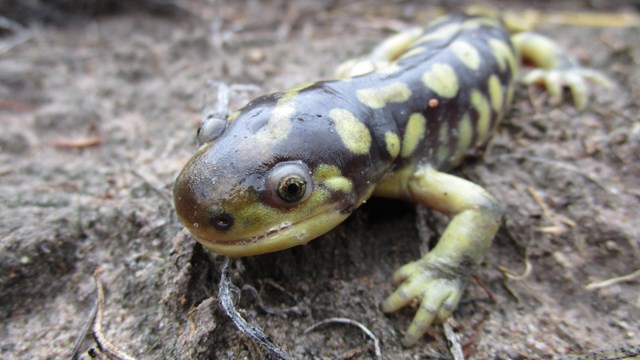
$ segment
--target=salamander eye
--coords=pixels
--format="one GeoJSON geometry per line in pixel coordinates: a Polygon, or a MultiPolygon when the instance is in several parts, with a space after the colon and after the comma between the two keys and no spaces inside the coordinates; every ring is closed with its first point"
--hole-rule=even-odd
{"type": "Polygon", "coordinates": [[[227,122],[225,118],[222,118],[213,114],[209,114],[201,123],[197,131],[197,139],[200,146],[206,143],[213,141],[223,133],[226,127],[227,122]]]}
{"type": "Polygon", "coordinates": [[[284,200],[288,202],[294,202],[298,201],[305,195],[306,189],[306,181],[302,178],[295,175],[283,178],[279,183],[277,191],[279,196],[284,200]]]}
{"type": "Polygon", "coordinates": [[[311,173],[306,165],[300,161],[288,161],[276,165],[267,176],[266,182],[267,188],[267,199],[272,205],[284,207],[294,206],[307,199],[310,195],[313,189],[313,182],[311,178],[311,173]]]}

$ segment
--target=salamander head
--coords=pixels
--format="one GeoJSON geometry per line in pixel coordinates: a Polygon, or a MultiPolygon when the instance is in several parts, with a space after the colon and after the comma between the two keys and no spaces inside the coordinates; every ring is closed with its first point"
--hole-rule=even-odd
{"type": "Polygon", "coordinates": [[[175,208],[180,219],[190,232],[207,248],[217,253],[234,257],[272,252],[305,243],[325,233],[343,221],[365,198],[355,189],[354,182],[342,174],[338,165],[345,160],[338,155],[343,149],[332,149],[327,144],[339,140],[327,120],[313,114],[314,122],[295,120],[290,110],[280,104],[275,106],[275,99],[263,99],[255,103],[250,103],[216,140],[204,144],[188,162],[176,180],[174,191],[175,208]],[[297,136],[287,136],[293,132],[297,136]]]}

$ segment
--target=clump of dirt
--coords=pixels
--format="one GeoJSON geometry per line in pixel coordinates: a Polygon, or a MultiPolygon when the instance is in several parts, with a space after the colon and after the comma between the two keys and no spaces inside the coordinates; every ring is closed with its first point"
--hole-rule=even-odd
{"type": "MultiPolygon", "coordinates": [[[[196,148],[195,133],[202,113],[213,106],[215,95],[207,84],[211,80],[234,84],[255,83],[261,91],[235,93],[230,108],[238,108],[253,96],[328,77],[340,62],[364,53],[393,30],[424,24],[442,11],[420,3],[375,1],[367,4],[331,2],[213,2],[173,1],[182,15],[160,17],[143,10],[118,12],[57,26],[33,24],[33,18],[3,34],[0,55],[0,233],[0,353],[3,358],[62,358],[69,354],[97,299],[91,273],[100,265],[107,294],[103,326],[107,339],[138,358],[259,358],[260,348],[239,332],[218,305],[221,258],[205,251],[183,230],[174,213],[170,193],[175,176],[196,148]]],[[[578,113],[569,102],[553,107],[542,90],[519,88],[511,113],[481,159],[471,159],[457,172],[494,193],[506,209],[504,223],[485,262],[454,315],[465,352],[472,358],[539,358],[640,343],[640,284],[636,278],[588,290],[587,285],[636,272],[640,267],[640,213],[639,28],[587,28],[542,22],[538,30],[552,36],[586,65],[606,73],[617,82],[614,89],[593,88],[594,95],[586,111],[578,113]]],[[[380,340],[384,359],[449,358],[448,344],[439,325],[414,348],[404,349],[399,342],[415,311],[409,309],[385,316],[378,305],[393,290],[389,279],[394,269],[415,258],[442,229],[448,219],[408,204],[373,199],[335,230],[308,245],[281,252],[232,261],[230,277],[238,290],[232,293],[246,320],[259,325],[271,339],[294,358],[373,358],[372,342],[353,326],[329,325],[304,334],[306,328],[329,317],[345,317],[364,323],[380,340]]],[[[567,1],[546,12],[583,10],[582,1],[567,1]]],[[[88,334],[80,346],[82,358],[96,345],[88,334]]],[[[508,5],[519,10],[530,3],[512,1],[508,5]]],[[[613,12],[634,11],[620,3],[613,12]]]]}

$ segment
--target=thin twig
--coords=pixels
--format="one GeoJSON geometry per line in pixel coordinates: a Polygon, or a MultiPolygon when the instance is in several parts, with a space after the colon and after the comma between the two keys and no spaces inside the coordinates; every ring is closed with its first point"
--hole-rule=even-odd
{"type": "Polygon", "coordinates": [[[635,345],[629,345],[607,350],[603,350],[593,351],[583,354],[575,355],[564,355],[556,356],[552,359],[557,360],[616,360],[633,359],[640,356],[640,343],[635,345]]]}
{"type": "Polygon", "coordinates": [[[94,136],[90,137],[71,139],[62,139],[53,141],[53,146],[61,148],[82,148],[98,146],[103,142],[104,138],[100,136],[94,136]]]}
{"type": "Polygon", "coordinates": [[[93,324],[98,310],[99,302],[97,299],[92,307],[91,311],[84,324],[82,328],[80,333],[76,339],[74,343],[71,351],[69,352],[68,357],[74,360],[78,358],[80,346],[89,332],[93,324]]]}
{"type": "Polygon", "coordinates": [[[33,37],[32,33],[20,24],[12,20],[0,15],[0,28],[7,29],[13,32],[15,34],[7,40],[5,44],[0,45],[0,56],[10,51],[14,47],[21,44],[26,42],[33,37]]]}
{"type": "Polygon", "coordinates": [[[361,323],[352,319],[335,317],[336,318],[330,318],[319,322],[311,326],[304,330],[304,334],[306,334],[320,326],[331,323],[339,323],[352,325],[357,327],[364,332],[367,336],[373,340],[374,344],[375,354],[376,358],[381,358],[381,352],[379,339],[366,327],[361,323]]]}
{"type": "Polygon", "coordinates": [[[584,287],[587,290],[594,290],[599,288],[611,286],[618,283],[629,281],[633,280],[640,277],[640,268],[630,274],[612,278],[605,280],[597,282],[593,282],[584,287]]]}
{"type": "Polygon", "coordinates": [[[143,181],[149,188],[151,190],[157,194],[164,200],[170,204],[174,203],[173,202],[171,196],[172,195],[167,194],[165,191],[158,187],[153,185],[150,180],[149,180],[135,169],[131,169],[131,174],[143,181]]]}
{"type": "Polygon", "coordinates": [[[224,312],[232,321],[239,331],[248,336],[259,345],[263,348],[266,349],[269,354],[279,359],[289,359],[289,356],[281,349],[270,340],[260,327],[248,323],[240,314],[236,309],[234,305],[230,290],[231,282],[228,276],[229,258],[225,258],[222,266],[220,282],[218,290],[219,302],[224,312]]]}
{"type": "Polygon", "coordinates": [[[445,335],[447,339],[449,347],[450,352],[454,360],[463,360],[465,359],[459,335],[455,332],[453,328],[453,323],[456,321],[449,317],[443,324],[445,335]]]}
{"type": "Polygon", "coordinates": [[[520,281],[524,280],[531,274],[533,267],[529,259],[529,248],[528,245],[525,249],[525,254],[524,258],[525,268],[522,274],[519,275],[507,268],[503,266],[498,266],[499,270],[503,273],[503,275],[509,279],[516,281],[520,281]]]}
{"type": "Polygon", "coordinates": [[[100,280],[100,275],[104,270],[99,266],[95,271],[93,275],[97,291],[98,301],[98,305],[92,332],[99,349],[107,355],[108,357],[119,360],[135,360],[135,358],[129,355],[109,341],[105,336],[102,329],[102,325],[105,301],[104,290],[102,283],[100,280]]]}

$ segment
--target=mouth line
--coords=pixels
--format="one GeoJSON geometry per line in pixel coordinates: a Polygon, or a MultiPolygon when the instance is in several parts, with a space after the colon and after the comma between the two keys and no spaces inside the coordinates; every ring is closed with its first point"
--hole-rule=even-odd
{"type": "Polygon", "coordinates": [[[261,234],[254,236],[246,238],[242,238],[235,240],[230,241],[226,241],[223,243],[218,243],[218,245],[226,246],[227,245],[243,245],[256,243],[263,240],[268,238],[287,229],[289,229],[298,224],[298,223],[284,222],[278,226],[271,227],[265,232],[261,234]]]}

